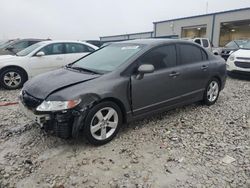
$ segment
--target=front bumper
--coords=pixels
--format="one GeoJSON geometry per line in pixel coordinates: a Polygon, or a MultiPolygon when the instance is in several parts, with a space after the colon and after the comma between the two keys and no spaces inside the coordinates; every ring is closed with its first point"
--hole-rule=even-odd
{"type": "Polygon", "coordinates": [[[241,71],[235,70],[231,70],[233,71],[227,71],[228,75],[233,76],[247,76],[245,77],[250,78],[250,72],[241,71]]]}
{"type": "Polygon", "coordinates": [[[36,112],[29,109],[21,102],[19,104],[21,110],[25,116],[36,124],[37,124],[47,132],[52,132],[57,136],[65,139],[71,137],[77,137],[82,127],[83,127],[85,118],[87,113],[87,109],[78,108],[74,109],[67,110],[54,112],[46,112],[46,114],[36,112]]]}
{"type": "Polygon", "coordinates": [[[35,123],[39,125],[43,128],[46,123],[51,120],[51,116],[48,114],[37,115],[31,110],[30,110],[24,106],[22,102],[19,102],[19,105],[20,109],[27,118],[31,120],[35,123]]]}

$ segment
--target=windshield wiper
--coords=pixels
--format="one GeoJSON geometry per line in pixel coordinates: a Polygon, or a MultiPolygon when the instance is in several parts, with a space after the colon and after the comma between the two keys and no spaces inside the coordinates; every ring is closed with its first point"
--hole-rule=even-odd
{"type": "Polygon", "coordinates": [[[99,72],[95,71],[81,67],[74,66],[68,65],[65,67],[68,68],[76,70],[83,72],[87,72],[95,74],[102,74],[99,72]]]}

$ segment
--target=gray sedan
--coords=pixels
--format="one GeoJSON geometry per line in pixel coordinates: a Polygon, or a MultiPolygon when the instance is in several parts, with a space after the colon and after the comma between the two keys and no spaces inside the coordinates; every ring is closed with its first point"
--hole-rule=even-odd
{"type": "Polygon", "coordinates": [[[89,142],[96,145],[104,144],[113,139],[118,132],[122,124],[157,113],[195,102],[200,101],[207,105],[211,105],[215,103],[219,96],[220,91],[224,88],[226,77],[226,66],[224,60],[216,57],[211,54],[198,45],[187,41],[160,39],[149,39],[145,40],[136,40],[117,43],[109,45],[61,69],[38,76],[32,79],[26,83],[21,93],[21,106],[25,113],[47,131],[51,130],[58,136],[63,138],[76,137],[81,130],[89,142]]]}

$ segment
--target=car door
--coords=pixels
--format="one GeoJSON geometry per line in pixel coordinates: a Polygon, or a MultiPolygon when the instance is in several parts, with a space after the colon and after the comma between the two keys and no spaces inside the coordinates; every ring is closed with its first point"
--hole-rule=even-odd
{"type": "Polygon", "coordinates": [[[178,77],[178,73],[176,71],[177,67],[176,66],[177,59],[176,46],[174,45],[166,45],[164,46],[158,47],[152,50],[140,58],[136,62],[138,67],[143,64],[150,64],[154,65],[155,69],[154,73],[147,74],[146,73],[142,79],[137,79],[135,72],[131,77],[131,88],[132,106],[134,115],[139,115],[159,108],[167,105],[171,105],[177,102],[177,100],[180,96],[178,89],[181,81],[178,77]]]}
{"type": "Polygon", "coordinates": [[[86,45],[79,43],[65,43],[65,47],[66,51],[65,56],[65,63],[68,64],[73,62],[88,54],[93,51],[94,51],[94,49],[86,45]]]}
{"type": "Polygon", "coordinates": [[[30,58],[30,62],[29,64],[32,70],[32,76],[33,76],[46,72],[60,68],[64,66],[65,64],[65,56],[64,58],[65,51],[65,47],[63,43],[52,43],[54,44],[49,44],[40,49],[39,51],[30,58]],[[45,54],[41,56],[37,56],[37,55],[39,52],[43,52],[45,54]]]}
{"type": "Polygon", "coordinates": [[[208,81],[210,72],[210,62],[209,62],[207,54],[203,48],[194,44],[182,43],[177,44],[177,45],[179,61],[178,62],[178,68],[177,72],[179,73],[179,77],[182,81],[179,86],[181,92],[183,96],[184,96],[182,100],[199,98],[203,96],[204,90],[208,81]]]}

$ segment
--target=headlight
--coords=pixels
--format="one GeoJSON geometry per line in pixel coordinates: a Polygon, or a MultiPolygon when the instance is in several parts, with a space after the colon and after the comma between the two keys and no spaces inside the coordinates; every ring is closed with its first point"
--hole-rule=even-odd
{"type": "Polygon", "coordinates": [[[234,55],[230,55],[229,59],[230,61],[234,61],[235,60],[235,56],[234,55]]]}
{"type": "Polygon", "coordinates": [[[39,111],[59,111],[64,110],[71,109],[78,105],[81,101],[80,99],[76,100],[62,101],[43,101],[41,105],[38,106],[36,110],[39,111]]]}

